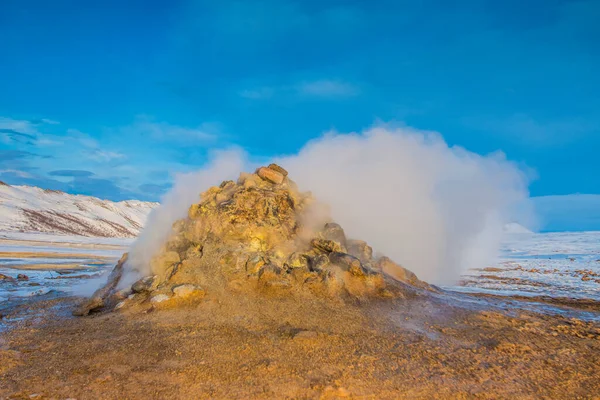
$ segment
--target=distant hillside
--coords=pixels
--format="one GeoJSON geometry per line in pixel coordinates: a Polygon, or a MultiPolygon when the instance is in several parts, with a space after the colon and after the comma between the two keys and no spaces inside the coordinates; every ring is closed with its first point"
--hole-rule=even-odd
{"type": "Polygon", "coordinates": [[[38,232],[96,237],[133,237],[138,234],[151,210],[156,207],[159,203],[145,202],[133,200],[117,202],[108,201],[89,196],[73,195],[58,191],[48,190],[27,186],[10,186],[0,181],[0,231],[17,232],[38,232]]]}
{"type": "Polygon", "coordinates": [[[514,223],[509,223],[504,226],[504,232],[508,234],[532,234],[533,232],[525,227],[517,223],[512,222],[514,223]]]}

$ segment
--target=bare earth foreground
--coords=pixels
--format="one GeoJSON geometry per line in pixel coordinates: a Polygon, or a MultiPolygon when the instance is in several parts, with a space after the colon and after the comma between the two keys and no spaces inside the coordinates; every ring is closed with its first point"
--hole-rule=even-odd
{"type": "MultiPolygon", "coordinates": [[[[309,194],[299,192],[282,167],[271,165],[208,190],[190,209],[188,217],[176,222],[164,243],[159,243],[147,260],[147,247],[133,245],[112,270],[105,285],[88,298],[58,295],[55,291],[74,279],[62,279],[72,274],[81,279],[81,269],[63,268],[60,272],[32,271],[25,277],[16,275],[17,261],[9,259],[3,284],[8,305],[0,309],[0,399],[21,398],[87,399],[308,398],[359,398],[363,399],[432,398],[510,398],[587,399],[600,398],[600,304],[593,298],[536,298],[514,298],[446,291],[419,280],[416,275],[384,256],[375,255],[365,241],[347,238],[341,226],[329,220],[307,222],[316,204],[309,194]],[[31,285],[54,285],[36,301],[22,299],[21,294],[32,290],[31,285]]],[[[82,262],[85,273],[99,269],[90,259],[82,262]]],[[[40,264],[61,259],[39,258],[40,264]]],[[[62,264],[72,264],[74,259],[63,258],[62,264]]]]}
{"type": "Polygon", "coordinates": [[[517,302],[499,301],[462,296],[462,300],[451,295],[436,295],[365,305],[334,305],[317,301],[300,302],[283,299],[250,298],[213,301],[209,298],[199,304],[173,309],[163,309],[147,304],[146,309],[76,318],[69,316],[74,303],[72,299],[42,301],[16,308],[13,313],[32,316],[3,334],[0,344],[0,398],[116,398],[477,398],[600,398],[600,328],[598,324],[567,316],[550,315],[520,309],[517,302]]]}

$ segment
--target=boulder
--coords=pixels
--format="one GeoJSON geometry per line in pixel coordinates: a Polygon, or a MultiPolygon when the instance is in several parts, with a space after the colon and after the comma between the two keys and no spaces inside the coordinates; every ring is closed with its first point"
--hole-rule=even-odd
{"type": "Polygon", "coordinates": [[[319,238],[316,238],[311,241],[311,245],[316,249],[325,252],[329,253],[334,252],[343,252],[344,250],[343,246],[338,242],[331,240],[319,238]]]}
{"type": "Polygon", "coordinates": [[[102,297],[98,296],[95,296],[90,299],[84,302],[77,307],[72,313],[72,315],[77,316],[84,316],[88,315],[92,311],[104,307],[104,302],[102,297]]]}
{"type": "Polygon", "coordinates": [[[23,274],[18,274],[17,276],[17,280],[22,281],[28,281],[29,279],[29,277],[27,275],[23,274]]]}
{"type": "Polygon", "coordinates": [[[132,285],[131,290],[135,293],[139,293],[150,292],[156,289],[158,285],[158,280],[156,275],[145,277],[137,281],[132,285]]]}
{"type": "Polygon", "coordinates": [[[205,292],[202,288],[196,285],[190,284],[184,284],[175,286],[172,290],[175,297],[182,298],[186,298],[192,296],[204,296],[205,292]]]}
{"type": "Polygon", "coordinates": [[[406,269],[392,261],[390,258],[383,256],[377,260],[376,267],[380,270],[391,276],[396,279],[413,285],[421,282],[414,273],[407,269],[406,269]]]}
{"type": "Polygon", "coordinates": [[[275,265],[271,264],[267,264],[260,270],[259,275],[259,285],[267,289],[283,290],[291,288],[291,280],[289,274],[285,273],[281,268],[275,265]]]}
{"type": "Polygon", "coordinates": [[[257,175],[263,179],[274,184],[280,184],[282,183],[284,179],[284,175],[281,173],[269,168],[262,167],[257,170],[257,175]]]}
{"type": "Polygon", "coordinates": [[[268,168],[279,173],[285,177],[289,176],[288,175],[288,171],[276,164],[273,163],[269,165],[268,168]]]}
{"type": "Polygon", "coordinates": [[[346,237],[344,232],[340,225],[336,223],[326,223],[324,229],[322,233],[324,239],[331,240],[339,243],[342,247],[346,247],[346,237]]]}
{"type": "Polygon", "coordinates": [[[163,294],[160,294],[153,296],[150,301],[153,303],[161,303],[165,301],[170,300],[170,297],[167,295],[163,294]]]}
{"type": "Polygon", "coordinates": [[[296,252],[295,252],[290,255],[288,259],[284,265],[286,267],[289,269],[295,269],[299,268],[304,269],[309,269],[309,261],[308,257],[304,254],[296,252]]]}
{"type": "Polygon", "coordinates": [[[359,259],[349,254],[338,252],[332,252],[329,256],[330,263],[335,265],[339,267],[343,270],[351,273],[356,276],[364,276],[368,272],[362,265],[359,259]]]}
{"type": "Polygon", "coordinates": [[[365,241],[357,240],[347,240],[347,247],[348,253],[357,258],[363,263],[370,263],[372,259],[373,254],[373,250],[365,241]]]}
{"type": "Polygon", "coordinates": [[[124,253],[119,261],[109,276],[105,285],[94,292],[91,298],[84,301],[71,313],[75,316],[83,316],[87,315],[92,311],[99,309],[105,306],[105,300],[114,293],[119,282],[123,274],[123,268],[128,259],[128,253],[124,253]]]}
{"type": "Polygon", "coordinates": [[[323,254],[320,254],[310,260],[310,267],[311,271],[318,272],[322,271],[328,264],[329,266],[330,261],[327,255],[323,254]]]}

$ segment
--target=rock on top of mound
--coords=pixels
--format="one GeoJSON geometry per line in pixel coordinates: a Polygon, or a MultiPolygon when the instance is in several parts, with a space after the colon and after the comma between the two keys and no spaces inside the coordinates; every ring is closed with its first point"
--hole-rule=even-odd
{"type": "Polygon", "coordinates": [[[75,315],[84,315],[93,310],[120,308],[129,305],[147,302],[169,304],[201,298],[205,296],[257,294],[262,295],[287,296],[306,295],[324,298],[351,298],[402,297],[408,289],[431,288],[413,274],[386,257],[374,258],[372,248],[364,241],[348,239],[340,225],[330,220],[314,221],[312,209],[317,204],[310,193],[302,193],[288,176],[287,170],[275,164],[257,169],[254,174],[242,173],[237,181],[227,181],[202,193],[199,202],[190,206],[187,218],[177,221],[168,240],[152,259],[148,269],[150,273],[125,290],[116,290],[127,264],[127,254],[117,264],[107,284],[76,310],[75,315]]]}

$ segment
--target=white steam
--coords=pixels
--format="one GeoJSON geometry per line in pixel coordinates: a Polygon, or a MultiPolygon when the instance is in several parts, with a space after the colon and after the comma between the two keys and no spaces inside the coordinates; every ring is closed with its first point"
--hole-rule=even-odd
{"type": "Polygon", "coordinates": [[[144,229],[130,249],[124,277],[121,281],[119,286],[123,288],[131,284],[136,280],[150,273],[150,260],[160,249],[171,233],[174,222],[187,216],[189,207],[200,200],[200,194],[210,187],[218,185],[224,180],[235,179],[244,168],[245,153],[239,149],[232,149],[213,153],[210,161],[199,171],[177,175],[173,187],[161,200],[161,205],[150,213],[144,229]]]}
{"type": "MultiPolygon", "coordinates": [[[[384,254],[413,271],[422,279],[437,284],[453,283],[465,269],[484,266],[496,257],[505,223],[511,222],[510,212],[528,197],[526,176],[501,154],[481,156],[458,147],[449,147],[438,134],[413,130],[379,127],[357,134],[328,134],[307,144],[297,155],[282,157],[274,161],[287,169],[302,190],[311,190],[316,198],[329,206],[333,219],[343,227],[348,237],[367,241],[377,253],[384,254]]],[[[164,197],[161,207],[151,214],[144,230],[131,249],[126,284],[149,271],[149,261],[169,235],[173,222],[185,216],[190,205],[198,200],[200,193],[226,179],[231,179],[244,169],[246,156],[241,150],[218,153],[203,170],[179,177],[172,191],[164,197]]]]}
{"type": "Polygon", "coordinates": [[[348,237],[365,240],[378,252],[386,255],[415,272],[420,278],[432,283],[442,284],[453,283],[465,269],[484,266],[497,256],[504,224],[511,221],[510,211],[528,197],[526,179],[519,169],[499,154],[484,157],[457,147],[449,147],[438,134],[407,129],[373,128],[361,134],[330,134],[309,143],[296,155],[276,160],[286,168],[302,190],[311,190],[317,199],[329,205],[333,219],[343,227],[348,237]]]}

